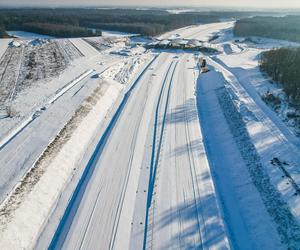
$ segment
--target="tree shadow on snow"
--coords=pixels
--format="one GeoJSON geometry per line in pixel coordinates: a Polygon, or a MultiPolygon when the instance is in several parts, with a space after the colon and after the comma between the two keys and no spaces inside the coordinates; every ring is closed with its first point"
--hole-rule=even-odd
{"type": "Polygon", "coordinates": [[[167,115],[166,118],[166,124],[179,123],[188,123],[198,119],[196,106],[195,102],[196,101],[192,99],[188,99],[184,104],[176,106],[176,108],[171,110],[167,115]]]}
{"type": "Polygon", "coordinates": [[[172,225],[176,227],[179,226],[184,228],[184,230],[175,233],[162,248],[167,249],[171,248],[176,241],[179,244],[181,249],[196,249],[209,248],[221,249],[225,247],[223,243],[225,234],[222,223],[216,215],[215,201],[215,196],[210,194],[203,197],[197,197],[195,200],[193,199],[188,200],[176,207],[174,207],[162,213],[159,217],[156,229],[158,232],[164,228],[172,225]]]}

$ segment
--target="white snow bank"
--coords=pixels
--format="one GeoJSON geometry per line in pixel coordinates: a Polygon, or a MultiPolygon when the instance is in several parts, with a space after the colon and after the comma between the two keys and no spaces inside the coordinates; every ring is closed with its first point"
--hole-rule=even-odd
{"type": "Polygon", "coordinates": [[[116,81],[120,83],[125,84],[129,82],[133,79],[131,78],[137,73],[140,68],[149,58],[147,56],[145,57],[138,57],[130,58],[129,60],[123,61],[114,65],[105,71],[99,76],[104,79],[108,79],[116,81]]]}
{"type": "Polygon", "coordinates": [[[259,104],[259,100],[253,94],[243,87],[237,78],[230,72],[217,63],[210,61],[216,68],[221,71],[228,83],[227,87],[229,88],[235,103],[246,125],[247,130],[261,160],[261,163],[270,178],[270,182],[276,187],[282,198],[287,204],[296,220],[300,222],[300,207],[299,196],[294,193],[298,191],[294,189],[294,185],[300,185],[300,172],[297,166],[300,164],[300,153],[299,148],[295,146],[293,137],[285,127],[275,119],[273,118],[271,113],[270,113],[259,104]],[[272,162],[275,158],[285,163],[284,166],[280,166],[287,172],[283,172],[281,168],[273,165],[272,162]]]}
{"type": "MultiPolygon", "coordinates": [[[[225,102],[220,103],[220,98],[226,91],[223,84],[225,80],[221,73],[211,70],[209,73],[201,75],[199,80],[197,92],[200,117],[200,121],[204,135],[204,140],[212,173],[214,177],[216,188],[221,199],[220,205],[223,209],[223,215],[224,215],[233,249],[242,249],[246,246],[250,249],[280,249],[280,241],[276,229],[265,208],[260,195],[256,188],[251,181],[246,162],[240,152],[245,148],[236,142],[235,136],[232,131],[224,114],[224,110],[230,110],[225,102]]],[[[233,124],[239,125],[233,115],[231,118],[233,124]]],[[[233,110],[231,114],[236,114],[233,110]]]]}
{"type": "Polygon", "coordinates": [[[8,47],[9,43],[13,40],[11,39],[0,39],[0,59],[5,52],[8,47]]]}
{"type": "Polygon", "coordinates": [[[51,162],[41,163],[42,164],[47,164],[46,171],[30,193],[25,195],[25,199],[13,213],[11,220],[5,228],[2,228],[0,236],[0,244],[2,249],[31,249],[34,245],[41,229],[46,222],[49,215],[55,202],[60,196],[61,192],[64,188],[72,176],[72,172],[77,165],[94,135],[100,123],[104,120],[107,113],[117,99],[123,87],[120,84],[112,82],[107,87],[105,92],[101,98],[92,108],[92,109],[73,132],[71,137],[61,149],[59,153],[53,158],[51,162]]]}

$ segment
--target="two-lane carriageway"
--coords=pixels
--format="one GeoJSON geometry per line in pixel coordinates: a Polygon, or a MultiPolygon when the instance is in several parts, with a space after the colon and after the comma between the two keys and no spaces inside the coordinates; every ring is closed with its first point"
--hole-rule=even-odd
{"type": "Polygon", "coordinates": [[[198,72],[193,54],[183,54],[161,53],[137,80],[122,107],[113,117],[106,133],[99,140],[99,144],[92,154],[91,159],[87,167],[90,171],[85,173],[79,183],[51,242],[50,249],[161,249],[187,247],[209,249],[224,249],[229,248],[224,226],[217,203],[216,195],[203,145],[196,104],[195,91],[195,82],[198,72]]]}

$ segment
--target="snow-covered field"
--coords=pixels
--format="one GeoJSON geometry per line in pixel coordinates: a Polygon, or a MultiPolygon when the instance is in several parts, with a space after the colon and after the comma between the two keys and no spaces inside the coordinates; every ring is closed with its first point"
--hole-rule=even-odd
{"type": "Polygon", "coordinates": [[[39,38],[42,39],[49,39],[54,38],[54,37],[46,35],[39,34],[30,32],[22,31],[6,31],[8,35],[18,38],[23,39],[30,40],[39,38]]]}
{"type": "Polygon", "coordinates": [[[102,36],[107,37],[127,37],[139,35],[137,34],[129,33],[117,31],[102,30],[102,36]]]}
{"type": "Polygon", "coordinates": [[[226,30],[233,27],[234,23],[233,21],[229,22],[226,22],[214,23],[203,25],[196,25],[185,27],[169,32],[166,33],[158,37],[160,39],[173,39],[178,38],[191,39],[195,39],[203,41],[206,41],[213,36],[216,32],[220,32],[224,30],[226,30]]]}
{"type": "Polygon", "coordinates": [[[300,170],[300,142],[296,129],[284,114],[291,108],[286,104],[276,110],[263,101],[265,93],[277,93],[285,104],[284,96],[278,84],[272,84],[258,69],[259,55],[263,50],[288,44],[281,41],[257,38],[245,39],[232,37],[233,21],[187,27],[164,34],[158,39],[194,39],[218,48],[220,54],[206,55],[210,72],[203,74],[199,72],[198,61],[203,55],[198,52],[147,50],[143,46],[134,44],[125,34],[92,38],[19,40],[8,46],[9,40],[0,40],[0,110],[0,201],[0,249],[220,249],[300,249],[300,170]]]}

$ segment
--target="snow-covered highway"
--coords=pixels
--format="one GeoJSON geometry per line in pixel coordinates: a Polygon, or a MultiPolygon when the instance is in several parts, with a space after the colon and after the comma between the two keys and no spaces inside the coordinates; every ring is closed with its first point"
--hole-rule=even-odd
{"type": "MultiPolygon", "coordinates": [[[[196,62],[192,55],[184,55],[180,60],[170,80],[171,84],[168,105],[166,109],[166,117],[160,119],[159,123],[163,130],[158,138],[159,150],[155,155],[154,173],[148,192],[149,197],[147,207],[148,212],[147,225],[145,230],[144,249],[167,249],[173,247],[177,249],[185,248],[198,249],[228,249],[229,245],[220,212],[218,208],[214,186],[209,168],[200,130],[195,93],[195,83],[198,76],[196,62]]],[[[163,111],[159,117],[163,117],[163,111]]]]}
{"type": "Polygon", "coordinates": [[[45,101],[46,105],[39,116],[0,150],[0,200],[5,200],[0,207],[0,248],[7,249],[134,249],[300,249],[300,171],[299,140],[279,117],[264,103],[251,80],[250,72],[265,80],[256,69],[260,50],[251,48],[245,42],[237,43],[230,32],[233,21],[181,28],[163,35],[160,39],[172,39],[178,37],[206,41],[216,34],[214,44],[221,52],[205,55],[210,72],[200,73],[199,58],[205,56],[198,51],[146,49],[138,45],[127,45],[122,41],[110,44],[108,51],[101,51],[106,46],[97,40],[69,39],[83,56],[78,74],[67,81],[45,101]],[[121,56],[122,50],[133,50],[129,54],[121,56]]]}
{"type": "MultiPolygon", "coordinates": [[[[54,79],[61,83],[61,87],[48,97],[44,99],[40,107],[39,115],[9,139],[0,150],[0,167],[1,173],[0,182],[1,190],[0,194],[1,206],[1,214],[6,216],[1,217],[1,222],[6,231],[0,235],[1,246],[11,241],[10,237],[15,237],[15,233],[14,229],[7,229],[6,224],[14,218],[19,211],[24,211],[24,208],[19,209],[19,205],[23,204],[31,190],[40,179],[44,176],[47,183],[51,178],[60,179],[59,177],[43,174],[48,168],[54,170],[49,166],[56,154],[54,152],[69,140],[68,136],[78,125],[81,119],[74,120],[76,116],[86,115],[90,109],[85,107],[85,112],[79,111],[89,103],[95,103],[102,95],[106,94],[106,98],[101,98],[102,108],[98,114],[104,117],[117,97],[122,88],[122,84],[116,82],[108,83],[104,75],[113,67],[121,63],[127,63],[130,67],[128,74],[140,65],[143,65],[144,59],[131,61],[126,58],[116,57],[112,57],[106,54],[101,54],[85,42],[77,39],[76,45],[86,53],[90,53],[84,58],[75,63],[82,63],[82,65],[75,65],[58,79],[54,79]],[[45,164],[41,169],[37,170],[41,164],[45,164]],[[65,129],[68,124],[69,129],[65,129]],[[48,161],[44,159],[48,157],[48,161]]],[[[27,246],[35,243],[32,237],[36,237],[35,233],[35,229],[39,230],[39,226],[43,225],[45,218],[41,209],[38,209],[41,216],[29,230],[24,229],[28,233],[29,237],[23,237],[24,242],[15,242],[15,248],[22,246],[27,246]]],[[[48,198],[56,200],[50,193],[47,199],[44,195],[44,200],[34,199],[37,203],[30,203],[29,210],[34,210],[33,207],[43,207],[49,214],[49,207],[44,203],[48,198]]],[[[75,172],[77,166],[64,162],[65,166],[60,168],[63,171],[70,171],[75,172]]],[[[63,181],[54,180],[55,184],[51,186],[51,190],[55,192],[58,183],[63,184],[70,179],[73,175],[66,175],[67,179],[63,181]]],[[[77,146],[75,151],[69,152],[68,157],[73,158],[82,158],[77,146]]],[[[47,203],[51,208],[53,200],[47,203]]],[[[45,187],[50,184],[43,183],[45,187]]],[[[17,226],[20,231],[24,230],[17,226]]],[[[98,126],[98,119],[95,124],[98,126]]],[[[89,141],[89,136],[85,138],[89,141]]],[[[58,195],[61,190],[58,189],[58,195]]]]}
{"type": "Polygon", "coordinates": [[[194,92],[196,69],[196,62],[192,54],[176,56],[172,54],[163,53],[155,60],[151,66],[139,80],[124,109],[114,126],[108,139],[103,148],[98,148],[97,156],[93,155],[93,163],[91,174],[86,176],[86,182],[82,191],[76,190],[77,200],[72,200],[62,219],[50,246],[51,249],[96,249],[132,249],[147,248],[151,246],[155,249],[163,249],[175,244],[190,246],[196,248],[201,246],[205,249],[229,248],[229,246],[210,173],[202,140],[198,119],[196,101],[194,92]]]}

